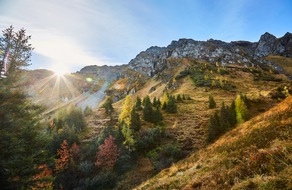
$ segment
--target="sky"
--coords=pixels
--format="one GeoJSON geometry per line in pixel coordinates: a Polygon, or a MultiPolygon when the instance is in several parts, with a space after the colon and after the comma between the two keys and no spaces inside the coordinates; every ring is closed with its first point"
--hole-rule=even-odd
{"type": "Polygon", "coordinates": [[[32,36],[31,43],[34,48],[30,69],[63,69],[69,72],[75,72],[88,65],[115,65],[126,64],[140,52],[152,46],[166,47],[172,41],[182,38],[191,38],[195,40],[207,40],[211,38],[226,41],[245,40],[254,42],[258,41],[261,35],[268,32],[280,38],[287,32],[292,32],[292,0],[286,0],[0,0],[0,31],[12,25],[17,29],[25,28],[28,35],[32,36]]]}

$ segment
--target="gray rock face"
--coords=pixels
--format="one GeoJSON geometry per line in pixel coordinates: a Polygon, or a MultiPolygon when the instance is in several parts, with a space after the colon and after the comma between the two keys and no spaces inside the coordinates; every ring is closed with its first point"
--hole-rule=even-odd
{"type": "Polygon", "coordinates": [[[262,35],[259,41],[256,49],[255,50],[255,55],[260,57],[269,55],[270,54],[279,54],[283,52],[285,48],[281,44],[274,35],[270,34],[266,32],[266,33],[262,35]]]}
{"type": "Polygon", "coordinates": [[[256,62],[264,62],[261,57],[271,54],[281,55],[285,56],[292,57],[292,33],[287,33],[282,38],[278,38],[268,33],[264,33],[261,37],[259,41],[254,43],[245,41],[238,41],[227,43],[219,40],[197,41],[190,39],[181,39],[177,41],[172,41],[171,44],[166,47],[151,47],[145,51],[143,51],[130,61],[128,65],[131,69],[135,70],[150,77],[154,75],[168,67],[167,62],[167,58],[191,58],[211,62],[218,62],[223,65],[237,63],[245,65],[252,65],[256,62]]]}

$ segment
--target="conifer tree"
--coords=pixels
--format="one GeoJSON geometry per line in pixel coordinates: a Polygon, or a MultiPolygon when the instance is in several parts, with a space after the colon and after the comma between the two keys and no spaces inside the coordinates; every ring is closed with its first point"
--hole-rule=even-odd
{"type": "Polygon", "coordinates": [[[153,103],[153,107],[155,107],[156,108],[161,106],[161,104],[160,100],[155,97],[154,96],[153,103]]]}
{"type": "Polygon", "coordinates": [[[28,65],[30,61],[31,53],[33,49],[29,43],[30,36],[26,36],[26,33],[24,29],[14,32],[14,28],[12,26],[3,31],[3,36],[0,37],[0,164],[1,188],[6,189],[30,189],[37,184],[37,181],[33,179],[38,172],[39,174],[38,167],[45,164],[48,165],[53,161],[48,157],[48,152],[46,149],[48,141],[42,130],[40,119],[42,109],[38,106],[33,104],[18,85],[18,88],[14,88],[17,84],[17,79],[19,75],[19,69],[28,65]],[[2,75],[5,62],[9,67],[6,76],[2,75]]]}
{"type": "Polygon", "coordinates": [[[180,94],[178,94],[176,99],[178,102],[182,102],[183,100],[180,94]]]}
{"type": "Polygon", "coordinates": [[[113,113],[114,109],[112,105],[113,102],[111,97],[107,97],[105,103],[103,105],[103,109],[104,107],[107,115],[111,115],[113,113]]]}
{"type": "Polygon", "coordinates": [[[146,96],[143,100],[144,104],[143,113],[143,119],[146,121],[152,122],[153,120],[153,110],[151,102],[149,96],[146,96]]]}
{"type": "Polygon", "coordinates": [[[173,96],[169,96],[169,100],[167,104],[166,105],[166,111],[169,113],[176,113],[177,111],[177,105],[175,103],[175,97],[173,96]]]}
{"type": "Polygon", "coordinates": [[[220,127],[221,127],[220,124],[219,116],[217,110],[214,115],[211,116],[210,121],[208,128],[208,141],[211,142],[212,142],[222,133],[220,127]]]}
{"type": "Polygon", "coordinates": [[[241,123],[245,121],[247,118],[247,108],[245,104],[240,95],[237,95],[235,103],[235,109],[236,113],[237,123],[241,123]]]}
{"type": "Polygon", "coordinates": [[[169,101],[169,97],[168,93],[164,92],[161,102],[162,106],[162,109],[165,110],[169,101]]]}
{"type": "Polygon", "coordinates": [[[209,95],[209,109],[217,108],[216,107],[216,103],[212,95],[209,95]]]}
{"type": "Polygon", "coordinates": [[[138,96],[137,95],[136,101],[135,108],[137,111],[142,110],[142,102],[140,97],[138,96]]]}
{"type": "Polygon", "coordinates": [[[119,122],[121,123],[123,120],[129,127],[130,123],[131,113],[133,106],[132,99],[130,95],[127,95],[125,98],[125,99],[121,112],[119,116],[119,122]]]}
{"type": "MultiPolygon", "coordinates": [[[[11,25],[10,27],[2,31],[3,35],[0,39],[0,49],[2,53],[0,55],[0,73],[2,73],[2,68],[3,70],[5,62],[7,59],[8,65],[8,72],[7,70],[8,76],[7,74],[8,81],[15,81],[18,75],[19,71],[21,67],[29,66],[30,59],[31,57],[31,53],[33,49],[29,41],[32,37],[26,35],[26,30],[24,29],[23,28],[16,32],[14,32],[14,29],[11,25]]],[[[0,75],[0,79],[4,76],[0,75]]]]}
{"type": "Polygon", "coordinates": [[[236,125],[237,121],[236,116],[235,105],[235,101],[232,101],[231,106],[229,108],[229,112],[228,110],[229,115],[229,119],[227,120],[229,120],[232,127],[234,127],[236,125]]]}
{"type": "Polygon", "coordinates": [[[156,123],[160,123],[163,119],[163,117],[159,107],[155,107],[157,108],[153,111],[153,122],[156,123]]]}
{"type": "Polygon", "coordinates": [[[133,108],[131,113],[130,128],[134,130],[135,131],[139,131],[141,127],[140,118],[139,114],[137,113],[135,108],[133,108]]]}
{"type": "Polygon", "coordinates": [[[132,129],[124,122],[123,122],[119,125],[121,125],[121,131],[125,139],[125,141],[123,143],[127,148],[130,152],[131,151],[135,150],[136,142],[134,137],[134,133],[132,129]]]}

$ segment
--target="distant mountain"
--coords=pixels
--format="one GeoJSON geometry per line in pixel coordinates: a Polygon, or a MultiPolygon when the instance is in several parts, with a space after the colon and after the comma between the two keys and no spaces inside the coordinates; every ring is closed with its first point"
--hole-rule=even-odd
{"type": "Polygon", "coordinates": [[[292,34],[288,32],[282,37],[278,38],[268,33],[263,34],[258,42],[238,41],[231,42],[229,43],[218,40],[211,39],[207,41],[197,41],[190,39],[181,39],[177,41],[172,41],[171,44],[166,47],[158,47],[156,46],[148,48],[147,50],[140,53],[133,59],[129,63],[129,68],[133,69],[149,76],[152,76],[158,73],[168,66],[166,66],[167,58],[192,58],[213,63],[217,62],[223,65],[236,63],[249,66],[261,63],[269,63],[263,57],[271,54],[274,55],[280,55],[286,57],[292,57],[292,34]]]}

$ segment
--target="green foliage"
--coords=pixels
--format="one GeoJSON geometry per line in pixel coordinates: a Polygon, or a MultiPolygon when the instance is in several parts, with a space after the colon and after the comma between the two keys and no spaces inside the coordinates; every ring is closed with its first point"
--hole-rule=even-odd
{"type": "Polygon", "coordinates": [[[176,99],[178,102],[182,102],[183,100],[180,94],[178,94],[176,98],[176,99]]]}
{"type": "Polygon", "coordinates": [[[287,86],[280,86],[276,89],[277,90],[273,92],[272,91],[271,96],[273,99],[282,100],[289,96],[290,94],[289,90],[287,86]]]}
{"type": "MultiPolygon", "coordinates": [[[[2,83],[4,81],[0,80],[0,153],[0,160],[1,176],[3,171],[5,171],[3,178],[1,180],[13,189],[29,189],[35,182],[31,179],[36,173],[37,166],[47,163],[49,164],[50,158],[46,149],[46,146],[48,142],[48,138],[43,132],[39,117],[42,110],[37,106],[31,103],[21,90],[10,90],[9,87],[2,83]]],[[[2,189],[7,187],[1,185],[2,189]]]]}
{"type": "Polygon", "coordinates": [[[160,99],[158,99],[155,97],[154,96],[153,103],[153,107],[157,108],[161,106],[161,104],[160,99]]]}
{"type": "Polygon", "coordinates": [[[236,113],[237,123],[241,123],[245,121],[247,118],[248,110],[247,112],[247,107],[243,99],[240,95],[237,95],[235,102],[235,109],[236,113]]]}
{"type": "MultiPolygon", "coordinates": [[[[143,100],[144,104],[143,113],[143,119],[146,121],[154,123],[159,123],[161,122],[163,118],[161,113],[159,107],[156,107],[156,108],[154,111],[149,97],[150,96],[146,96],[143,100]]],[[[158,106],[159,102],[158,104],[156,100],[156,103],[158,106]]]]}
{"type": "Polygon", "coordinates": [[[130,121],[131,113],[133,106],[132,99],[130,95],[127,95],[125,98],[125,99],[121,112],[119,116],[119,121],[120,123],[125,122],[128,126],[130,125],[130,121]]]}
{"type": "Polygon", "coordinates": [[[135,108],[133,108],[131,112],[130,127],[132,129],[135,131],[139,131],[141,127],[140,118],[139,114],[137,113],[135,108]]]}
{"type": "Polygon", "coordinates": [[[77,132],[78,132],[85,128],[86,126],[86,124],[84,116],[82,111],[81,108],[75,108],[72,106],[69,110],[68,115],[65,116],[64,121],[67,126],[73,129],[77,132]]]}
{"type": "Polygon", "coordinates": [[[84,116],[88,116],[92,114],[93,113],[92,109],[88,106],[86,106],[83,113],[84,113],[84,116]]]}
{"type": "Polygon", "coordinates": [[[165,168],[167,168],[171,166],[171,164],[179,160],[180,159],[184,156],[182,153],[181,148],[180,150],[179,146],[172,144],[167,144],[161,147],[158,147],[148,152],[147,155],[151,161],[155,169],[155,170],[159,171],[165,168]]]}
{"type": "Polygon", "coordinates": [[[113,102],[111,97],[107,97],[105,102],[102,107],[105,108],[106,113],[107,115],[111,115],[114,111],[114,109],[112,105],[113,102]]]}
{"type": "Polygon", "coordinates": [[[135,108],[137,111],[142,110],[142,102],[140,97],[138,96],[137,95],[136,101],[135,108]]]}
{"type": "Polygon", "coordinates": [[[143,110],[143,119],[146,121],[152,122],[153,112],[152,104],[150,100],[149,96],[145,96],[147,97],[144,97],[143,102],[144,107],[143,110]]]}
{"type": "Polygon", "coordinates": [[[236,125],[236,117],[235,106],[234,102],[232,103],[230,107],[226,106],[225,106],[224,102],[223,102],[219,112],[217,110],[210,118],[208,129],[208,142],[212,142],[216,139],[221,135],[223,134],[228,130],[236,125]]]}
{"type": "MultiPolygon", "coordinates": [[[[29,41],[32,37],[26,35],[26,30],[24,29],[23,28],[16,32],[14,32],[14,28],[15,27],[11,26],[10,27],[4,30],[3,31],[3,35],[0,39],[0,72],[1,74],[4,66],[5,59],[7,59],[9,63],[7,78],[8,81],[15,81],[19,76],[19,72],[22,66],[23,67],[28,66],[30,61],[31,53],[33,49],[29,41]]],[[[2,73],[0,76],[0,79],[3,78],[2,73]]]]}
{"type": "Polygon", "coordinates": [[[166,112],[171,113],[176,113],[177,111],[177,106],[175,102],[175,97],[170,95],[168,95],[168,99],[167,103],[163,104],[163,108],[166,112]]]}
{"type": "Polygon", "coordinates": [[[212,95],[209,95],[209,109],[217,108],[216,107],[216,103],[212,95]]]}
{"type": "Polygon", "coordinates": [[[156,128],[152,128],[145,130],[140,134],[138,142],[138,151],[143,152],[149,151],[150,150],[154,148],[158,145],[163,134],[163,132],[161,128],[159,127],[154,127],[156,128]]]}
{"type": "Polygon", "coordinates": [[[134,137],[134,133],[132,129],[125,123],[123,122],[121,125],[121,131],[125,139],[124,144],[126,146],[129,151],[133,151],[135,150],[136,142],[135,138],[134,137]]]}

